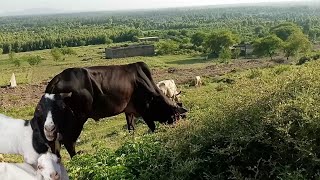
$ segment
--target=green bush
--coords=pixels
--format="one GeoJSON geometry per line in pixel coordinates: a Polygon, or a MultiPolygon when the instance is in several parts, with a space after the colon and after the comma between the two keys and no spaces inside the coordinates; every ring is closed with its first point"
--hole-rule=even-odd
{"type": "Polygon", "coordinates": [[[29,64],[30,65],[32,66],[37,65],[41,63],[42,59],[40,56],[29,56],[24,58],[26,59],[26,60],[29,64]]]}
{"type": "Polygon", "coordinates": [[[76,53],[72,48],[68,47],[63,47],[59,49],[62,54],[65,55],[76,55],[76,53]]]}

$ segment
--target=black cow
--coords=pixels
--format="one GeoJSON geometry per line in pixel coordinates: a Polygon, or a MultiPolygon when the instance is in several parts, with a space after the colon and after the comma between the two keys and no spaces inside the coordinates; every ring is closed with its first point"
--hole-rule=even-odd
{"type": "MultiPolygon", "coordinates": [[[[45,130],[51,133],[58,131],[62,134],[63,140],[62,142],[72,158],[75,154],[75,143],[81,132],[84,124],[88,118],[92,118],[96,120],[103,118],[117,115],[124,112],[125,114],[129,130],[133,128],[133,118],[141,116],[152,131],[156,130],[154,121],[158,121],[162,123],[173,123],[180,115],[188,111],[187,110],[175,104],[170,100],[159,90],[154,82],[149,69],[145,63],[142,62],[132,63],[133,64],[106,66],[98,66],[83,68],[69,68],[54,77],[49,83],[45,91],[49,95],[63,93],[72,93],[71,97],[63,99],[73,114],[69,119],[65,118],[62,122],[56,121],[53,125],[49,123],[45,123],[45,130]]],[[[42,120],[46,121],[47,117],[42,120]]]]}

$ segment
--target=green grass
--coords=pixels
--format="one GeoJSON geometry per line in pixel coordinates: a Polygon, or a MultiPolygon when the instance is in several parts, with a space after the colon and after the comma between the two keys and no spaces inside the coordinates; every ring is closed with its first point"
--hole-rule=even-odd
{"type": "MultiPolygon", "coordinates": [[[[183,92],[182,101],[189,111],[187,120],[181,122],[174,127],[157,124],[157,133],[150,134],[146,125],[139,123],[134,134],[129,134],[126,128],[126,122],[123,114],[95,122],[90,119],[85,125],[76,149],[85,152],[71,160],[63,147],[62,152],[63,160],[67,166],[72,179],[131,179],[228,179],[318,179],[320,173],[317,169],[319,162],[320,103],[319,91],[320,87],[320,62],[314,61],[301,66],[285,65],[262,69],[251,69],[243,72],[239,71],[222,76],[234,80],[233,84],[218,82],[216,78],[206,77],[204,86],[197,88],[184,85],[179,86],[183,92]]],[[[144,61],[153,69],[164,69],[169,67],[188,68],[202,68],[216,63],[211,60],[205,60],[201,57],[185,55],[179,55],[125,58],[112,60],[100,59],[102,46],[76,47],[77,56],[68,56],[65,62],[53,62],[48,50],[32,52],[33,55],[40,55],[46,59],[39,66],[31,67],[25,63],[20,68],[16,68],[8,62],[6,55],[0,56],[0,84],[4,84],[11,75],[12,71],[17,72],[18,82],[36,84],[49,79],[62,70],[68,67],[121,64],[139,61],[144,61]],[[84,54],[94,59],[89,62],[83,62],[79,56],[84,54]]],[[[13,107],[6,109],[0,108],[0,112],[18,118],[31,118],[35,105],[31,104],[26,107],[19,108],[13,107]]],[[[21,161],[21,156],[5,156],[5,160],[10,162],[21,161]]],[[[26,55],[20,52],[17,57],[26,55]]]]}

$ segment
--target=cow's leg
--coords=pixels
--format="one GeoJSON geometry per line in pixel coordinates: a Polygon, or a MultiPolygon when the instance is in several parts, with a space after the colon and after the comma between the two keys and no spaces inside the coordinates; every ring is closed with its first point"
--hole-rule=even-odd
{"type": "Polygon", "coordinates": [[[145,121],[151,131],[154,132],[155,130],[155,123],[152,121],[145,121]]]}
{"type": "Polygon", "coordinates": [[[134,131],[134,127],[135,123],[134,115],[131,113],[125,113],[127,122],[127,127],[130,133],[131,130],[134,131]]]}
{"type": "Polygon", "coordinates": [[[76,155],[75,146],[75,142],[67,141],[68,142],[64,142],[64,145],[66,149],[70,156],[70,158],[71,158],[76,155]]]}

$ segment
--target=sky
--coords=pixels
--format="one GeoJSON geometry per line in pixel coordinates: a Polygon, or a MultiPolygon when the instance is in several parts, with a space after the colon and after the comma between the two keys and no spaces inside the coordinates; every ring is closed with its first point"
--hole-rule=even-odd
{"type": "Polygon", "coordinates": [[[299,1],[304,1],[302,0],[1,0],[0,13],[1,13],[30,10],[31,9],[35,10],[36,9],[41,10],[39,9],[54,10],[63,12],[78,11],[90,11],[113,10],[141,9],[158,8],[174,7],[195,6],[210,5],[233,4],[246,3],[271,2],[299,1]]]}

